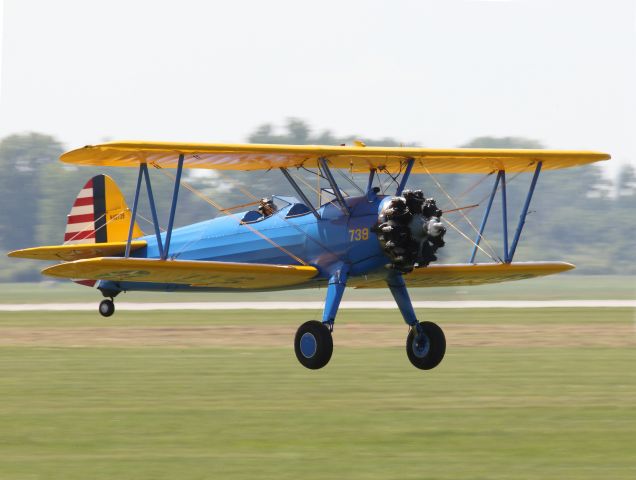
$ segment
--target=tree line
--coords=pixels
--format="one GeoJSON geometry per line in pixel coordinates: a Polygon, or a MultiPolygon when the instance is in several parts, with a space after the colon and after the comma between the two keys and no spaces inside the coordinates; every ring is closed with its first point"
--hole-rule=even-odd
{"type": "MultiPolygon", "coordinates": [[[[579,273],[598,274],[636,274],[633,256],[636,234],[634,211],[636,204],[636,171],[632,165],[624,165],[614,182],[607,179],[596,164],[564,170],[542,172],[515,260],[564,260],[577,264],[579,273]]],[[[77,194],[87,180],[97,173],[105,173],[113,177],[131,204],[137,175],[136,169],[76,167],[58,162],[64,146],[52,136],[40,133],[9,135],[0,141],[0,190],[2,197],[0,212],[0,252],[33,246],[61,244],[63,238],[67,215],[77,194]]],[[[474,238],[495,175],[412,175],[406,188],[422,190],[427,197],[434,197],[443,210],[456,210],[443,216],[456,228],[448,228],[446,247],[440,250],[440,262],[467,262],[472,245],[467,238],[474,238]],[[459,212],[455,208],[479,205],[459,212]]],[[[293,190],[278,171],[238,172],[190,170],[184,175],[185,181],[200,192],[225,208],[248,203],[273,194],[294,195],[293,190]]],[[[304,120],[292,118],[281,129],[269,124],[260,125],[248,137],[249,143],[340,145],[362,140],[366,145],[400,146],[413,144],[391,138],[373,139],[353,135],[339,136],[327,130],[315,133],[304,120]]],[[[224,214],[196,195],[182,188],[176,220],[177,227],[224,214]]],[[[0,258],[0,281],[38,281],[43,263],[11,259],[2,254],[0,258]]],[[[530,181],[530,173],[508,176],[508,220],[511,237],[530,181]]],[[[502,256],[501,205],[496,199],[481,247],[493,257],[502,256]]],[[[540,141],[513,137],[481,137],[466,143],[461,147],[542,148],[540,141]]],[[[172,179],[157,170],[152,172],[153,186],[162,225],[166,224],[172,189],[172,179]]],[[[308,171],[293,171],[307,189],[309,198],[317,203],[326,199],[316,193],[329,186],[308,171]]],[[[344,190],[354,196],[366,184],[367,176],[341,171],[337,179],[344,190]]],[[[141,195],[138,221],[143,231],[151,232],[149,206],[141,195]]],[[[395,190],[394,180],[383,174],[381,187],[389,194],[395,190]]],[[[484,253],[480,252],[477,261],[491,261],[484,253]]]]}

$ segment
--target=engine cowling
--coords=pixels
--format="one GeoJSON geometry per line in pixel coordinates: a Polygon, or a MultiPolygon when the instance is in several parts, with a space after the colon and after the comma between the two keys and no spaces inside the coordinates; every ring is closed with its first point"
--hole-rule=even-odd
{"type": "Polygon", "coordinates": [[[392,261],[386,267],[405,273],[409,272],[418,267],[426,266],[437,259],[435,252],[446,244],[443,240],[446,230],[440,219],[442,214],[434,199],[424,197],[422,191],[405,190],[401,197],[394,197],[384,203],[379,213],[378,222],[375,230],[383,250],[392,261]]]}

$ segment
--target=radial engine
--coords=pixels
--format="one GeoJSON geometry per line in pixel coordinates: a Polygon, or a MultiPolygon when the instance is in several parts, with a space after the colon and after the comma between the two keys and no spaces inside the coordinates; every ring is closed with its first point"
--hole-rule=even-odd
{"type": "Polygon", "coordinates": [[[442,211],[438,208],[434,199],[430,198],[425,198],[421,190],[405,190],[401,196],[392,198],[388,201],[383,202],[379,213],[378,222],[375,230],[383,250],[391,261],[386,267],[405,273],[411,272],[414,268],[426,266],[437,259],[436,251],[445,245],[444,238],[446,230],[441,221],[442,211]]]}

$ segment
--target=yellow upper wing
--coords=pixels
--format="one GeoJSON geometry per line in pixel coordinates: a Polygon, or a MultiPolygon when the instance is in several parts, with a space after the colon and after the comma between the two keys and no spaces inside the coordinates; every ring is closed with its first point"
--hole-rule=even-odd
{"type": "Polygon", "coordinates": [[[601,152],[546,150],[500,149],[440,149],[400,147],[321,146],[235,144],[197,144],[129,141],[88,146],[65,153],[60,160],[71,164],[123,167],[136,167],[142,161],[158,168],[176,168],[179,155],[184,154],[184,168],[199,168],[225,170],[256,170],[283,167],[316,167],[320,157],[327,158],[333,167],[349,169],[356,172],[364,172],[370,169],[385,169],[395,174],[404,168],[404,162],[412,157],[415,161],[412,173],[488,173],[502,169],[511,172],[525,171],[539,161],[543,161],[543,169],[560,169],[609,159],[610,155],[601,152]]]}
{"type": "Polygon", "coordinates": [[[220,288],[253,289],[267,289],[290,286],[302,283],[314,277],[317,273],[317,269],[310,266],[254,264],[206,261],[168,260],[133,258],[102,257],[63,263],[44,269],[42,273],[53,277],[121,281],[163,283],[169,283],[220,288]]]}

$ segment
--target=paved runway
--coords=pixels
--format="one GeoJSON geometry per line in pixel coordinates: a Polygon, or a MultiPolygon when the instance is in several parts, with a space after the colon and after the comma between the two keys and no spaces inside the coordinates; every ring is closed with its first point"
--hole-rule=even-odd
{"type": "MultiPolygon", "coordinates": [[[[413,301],[413,307],[421,309],[513,308],[594,308],[615,307],[636,308],[636,300],[552,300],[530,301],[413,301]]],[[[185,302],[163,303],[144,303],[116,302],[117,311],[189,310],[238,310],[242,309],[259,310],[315,310],[323,308],[324,302],[315,301],[305,302],[185,302]]],[[[0,304],[0,311],[9,312],[32,311],[96,311],[99,301],[88,303],[53,303],[31,304],[0,304]]],[[[339,307],[343,309],[393,309],[397,308],[393,301],[343,301],[339,307]]]]}

